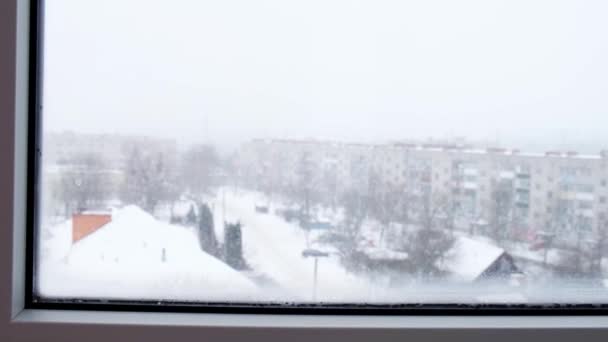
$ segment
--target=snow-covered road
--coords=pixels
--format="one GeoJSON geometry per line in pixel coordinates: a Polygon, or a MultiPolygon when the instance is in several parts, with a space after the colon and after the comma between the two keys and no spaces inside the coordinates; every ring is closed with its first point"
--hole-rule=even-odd
{"type": "MultiPolygon", "coordinates": [[[[242,229],[244,254],[247,261],[254,270],[262,273],[273,280],[283,290],[272,293],[264,291],[269,296],[267,300],[311,301],[313,288],[313,271],[314,259],[302,257],[302,251],[307,248],[306,243],[306,232],[294,225],[273,214],[272,207],[269,214],[263,214],[255,212],[255,204],[266,203],[265,199],[259,195],[249,192],[240,192],[236,193],[231,189],[225,191],[226,221],[240,221],[243,225],[242,229]]],[[[328,257],[319,259],[317,300],[324,301],[347,301],[360,300],[367,297],[369,290],[368,282],[346,271],[341,265],[336,254],[328,257]]],[[[222,191],[214,203],[216,227],[222,227],[222,191]]],[[[311,245],[323,251],[328,246],[311,245]]]]}

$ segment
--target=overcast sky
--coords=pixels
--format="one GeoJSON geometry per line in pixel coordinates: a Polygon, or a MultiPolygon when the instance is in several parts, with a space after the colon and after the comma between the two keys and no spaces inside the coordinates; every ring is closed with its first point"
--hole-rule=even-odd
{"type": "Polygon", "coordinates": [[[184,142],[211,142],[230,145],[254,137],[305,138],[310,137],[360,141],[453,136],[495,140],[510,144],[541,144],[558,146],[573,143],[608,145],[608,1],[560,0],[419,0],[415,1],[359,0],[54,0],[46,2],[44,123],[47,130],[97,131],[172,137],[184,142]]]}

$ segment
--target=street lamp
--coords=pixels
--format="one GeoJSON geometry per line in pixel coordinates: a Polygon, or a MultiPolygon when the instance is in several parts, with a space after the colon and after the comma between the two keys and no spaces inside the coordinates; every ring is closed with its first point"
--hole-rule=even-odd
{"type": "Polygon", "coordinates": [[[306,249],[302,251],[302,256],[305,258],[311,257],[314,258],[313,284],[313,289],[312,300],[316,302],[317,286],[318,262],[318,258],[323,257],[328,257],[330,253],[320,251],[315,249],[306,249]]]}

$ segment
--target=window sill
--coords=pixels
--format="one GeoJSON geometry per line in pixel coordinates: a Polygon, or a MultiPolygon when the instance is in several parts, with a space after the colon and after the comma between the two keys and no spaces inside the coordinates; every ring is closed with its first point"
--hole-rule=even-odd
{"type": "Polygon", "coordinates": [[[115,325],[189,327],[262,328],[291,328],[370,329],[436,330],[449,329],[481,330],[486,329],[511,329],[515,330],[536,329],[558,330],[571,329],[598,329],[608,332],[608,316],[374,316],[306,315],[213,314],[165,313],[135,312],[111,312],[26,309],[19,313],[12,322],[19,323],[96,324],[115,325]]]}

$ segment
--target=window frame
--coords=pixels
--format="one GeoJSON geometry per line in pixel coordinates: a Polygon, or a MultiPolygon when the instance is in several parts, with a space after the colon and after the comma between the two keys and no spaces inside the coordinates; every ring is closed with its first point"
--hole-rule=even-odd
{"type": "Polygon", "coordinates": [[[0,184],[5,191],[0,192],[0,240],[0,269],[3,279],[0,285],[0,294],[5,301],[1,308],[0,336],[11,340],[73,340],[106,341],[110,338],[117,341],[130,341],[144,338],[149,341],[163,341],[179,336],[180,340],[186,341],[207,339],[220,341],[246,338],[251,341],[285,338],[299,340],[339,338],[355,341],[366,341],[371,339],[391,341],[398,337],[410,338],[415,341],[460,341],[486,341],[488,337],[496,336],[500,339],[515,338],[527,341],[550,338],[555,341],[570,340],[583,332],[588,340],[606,340],[608,336],[608,318],[603,311],[576,310],[554,311],[508,311],[512,315],[487,316],[492,312],[470,311],[448,316],[445,311],[436,309],[431,312],[409,311],[409,315],[387,316],[378,311],[360,312],[356,315],[339,315],[335,312],[293,312],[289,315],[253,314],[188,313],[148,312],[145,307],[132,307],[122,311],[112,307],[79,307],[86,310],[59,310],[68,306],[42,307],[31,304],[31,277],[26,276],[27,266],[32,264],[33,256],[32,252],[25,253],[27,246],[33,244],[33,234],[27,234],[27,227],[33,227],[35,222],[31,213],[36,186],[31,180],[35,169],[32,164],[39,152],[32,144],[32,133],[39,128],[33,115],[38,107],[38,91],[34,97],[31,89],[38,83],[38,67],[35,63],[38,41],[28,34],[38,27],[38,21],[28,19],[36,16],[39,0],[5,0],[0,3],[0,24],[5,26],[0,31],[0,83],[0,161],[0,184]]]}

